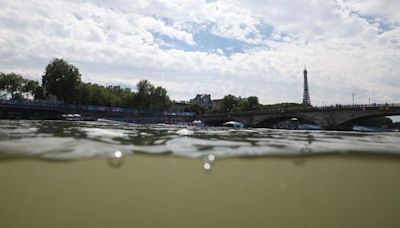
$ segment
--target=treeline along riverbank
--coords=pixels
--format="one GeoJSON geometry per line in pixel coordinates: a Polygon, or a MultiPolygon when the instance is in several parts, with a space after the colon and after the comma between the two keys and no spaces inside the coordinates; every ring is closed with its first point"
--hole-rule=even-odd
{"type": "Polygon", "coordinates": [[[55,59],[48,64],[42,77],[41,84],[37,81],[27,79],[15,73],[0,73],[0,89],[3,99],[10,98],[14,100],[22,100],[26,99],[54,101],[74,105],[86,105],[109,106],[131,108],[155,111],[156,110],[168,110],[171,106],[171,101],[165,88],[153,86],[148,80],[143,80],[137,83],[137,92],[133,92],[130,88],[122,88],[119,86],[104,86],[92,83],[86,83],[81,81],[81,75],[78,68],[68,63],[62,59],[55,59]]]}
{"type": "Polygon", "coordinates": [[[277,108],[295,108],[302,107],[302,104],[290,103],[286,103],[271,105],[261,105],[257,96],[252,96],[245,98],[229,95],[224,96],[224,98],[219,100],[219,105],[206,107],[195,103],[179,103],[185,105],[175,105],[180,102],[171,101],[166,89],[160,86],[155,86],[146,80],[142,80],[137,83],[135,92],[128,88],[123,88],[115,85],[105,86],[93,83],[86,83],[81,80],[81,75],[78,68],[62,59],[53,59],[46,67],[41,81],[30,80],[14,73],[0,73],[0,98],[4,99],[21,100],[50,101],[76,105],[91,105],[113,107],[131,108],[152,111],[188,112],[205,113],[214,113],[261,110],[277,108]]]}

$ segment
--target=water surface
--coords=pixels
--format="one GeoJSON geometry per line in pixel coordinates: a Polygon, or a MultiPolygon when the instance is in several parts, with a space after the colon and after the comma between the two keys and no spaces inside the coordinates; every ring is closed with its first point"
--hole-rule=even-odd
{"type": "Polygon", "coordinates": [[[356,227],[369,228],[397,228],[400,221],[398,214],[400,210],[400,178],[399,133],[373,133],[275,130],[265,129],[191,128],[183,126],[157,125],[136,125],[107,122],[21,121],[2,120],[0,126],[0,227],[14,228],[25,227],[42,228],[65,227],[161,227],[166,228],[207,227],[230,228],[257,227],[352,228],[356,227]]]}
{"type": "Polygon", "coordinates": [[[198,158],[205,158],[211,155],[216,158],[244,156],[294,156],[339,153],[354,153],[399,154],[400,142],[400,133],[396,132],[363,133],[357,132],[313,131],[307,131],[260,129],[200,128],[172,125],[138,125],[107,121],[101,122],[44,121],[13,121],[1,120],[0,125],[0,152],[3,156],[34,157],[48,159],[68,160],[104,156],[112,156],[117,152],[123,155],[135,153],[162,154],[171,154],[179,156],[198,158]]]}

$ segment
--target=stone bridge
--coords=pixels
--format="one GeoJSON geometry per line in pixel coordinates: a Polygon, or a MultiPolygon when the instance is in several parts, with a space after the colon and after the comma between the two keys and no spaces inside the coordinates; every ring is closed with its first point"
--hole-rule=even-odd
{"type": "Polygon", "coordinates": [[[326,107],[315,107],[296,109],[288,109],[274,110],[226,113],[212,114],[204,114],[199,117],[205,124],[218,126],[227,121],[238,121],[250,127],[264,127],[269,128],[282,121],[297,117],[300,121],[314,123],[320,125],[322,129],[329,130],[352,130],[353,125],[363,120],[374,117],[378,117],[400,115],[400,104],[375,104],[373,105],[352,105],[345,106],[341,105],[326,107]]]}

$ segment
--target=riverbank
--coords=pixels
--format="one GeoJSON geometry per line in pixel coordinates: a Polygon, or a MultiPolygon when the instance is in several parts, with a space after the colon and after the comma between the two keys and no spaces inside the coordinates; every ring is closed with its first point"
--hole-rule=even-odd
{"type": "Polygon", "coordinates": [[[359,155],[332,155],[283,158],[271,157],[233,158],[216,160],[209,171],[204,170],[204,160],[178,157],[170,155],[136,154],[126,155],[120,167],[112,166],[106,158],[61,162],[55,162],[40,160],[17,160],[9,159],[0,161],[0,218],[0,227],[188,227],[372,227],[397,227],[400,222],[398,215],[400,208],[400,156],[359,155]]]}

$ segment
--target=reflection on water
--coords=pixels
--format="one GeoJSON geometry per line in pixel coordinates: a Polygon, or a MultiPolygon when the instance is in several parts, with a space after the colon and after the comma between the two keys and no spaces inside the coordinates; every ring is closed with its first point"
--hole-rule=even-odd
{"type": "MultiPolygon", "coordinates": [[[[205,159],[203,170],[211,170],[216,158],[238,156],[277,156],[337,153],[383,153],[398,154],[400,145],[400,134],[395,132],[385,133],[370,133],[323,131],[298,131],[263,129],[196,128],[188,128],[180,126],[168,125],[138,125],[121,123],[93,122],[41,121],[17,121],[1,120],[0,125],[0,156],[32,156],[47,159],[68,160],[103,156],[108,158],[109,164],[113,167],[119,167],[123,162],[124,155],[138,152],[153,154],[171,153],[178,156],[201,158],[205,159]]],[[[301,156],[296,163],[302,164],[301,156]]]]}

